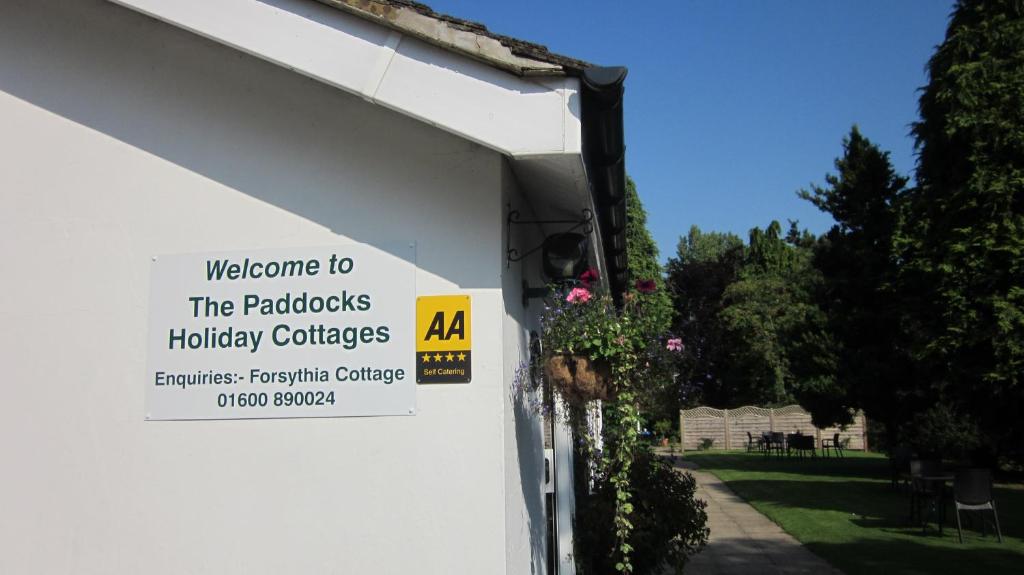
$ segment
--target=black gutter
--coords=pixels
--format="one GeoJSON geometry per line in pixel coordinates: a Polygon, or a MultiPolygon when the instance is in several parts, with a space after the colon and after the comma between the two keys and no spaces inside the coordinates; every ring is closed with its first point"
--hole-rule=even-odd
{"type": "Polygon", "coordinates": [[[582,70],[581,81],[583,157],[597,214],[611,294],[616,303],[620,305],[629,285],[626,239],[626,200],[625,155],[623,109],[624,81],[628,71],[625,67],[591,67],[582,70]]]}

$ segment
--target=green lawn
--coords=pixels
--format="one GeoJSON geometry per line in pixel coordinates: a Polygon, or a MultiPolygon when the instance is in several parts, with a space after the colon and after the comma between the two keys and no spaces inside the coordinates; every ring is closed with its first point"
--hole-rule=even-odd
{"type": "Polygon", "coordinates": [[[1024,573],[1024,486],[997,486],[995,496],[1005,542],[999,545],[993,533],[983,538],[979,531],[966,531],[964,544],[958,543],[953,512],[949,510],[944,534],[940,536],[933,523],[927,534],[908,524],[909,506],[908,494],[890,488],[888,461],[881,455],[849,452],[844,460],[829,459],[807,460],[764,458],[760,455],[737,452],[712,451],[686,454],[686,458],[725,481],[734,491],[816,553],[848,574],[1024,573]]]}

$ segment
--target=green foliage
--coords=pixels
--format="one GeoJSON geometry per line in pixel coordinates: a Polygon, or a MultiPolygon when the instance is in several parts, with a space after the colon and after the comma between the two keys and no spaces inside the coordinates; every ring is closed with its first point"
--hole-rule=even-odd
{"type": "MultiPolygon", "coordinates": [[[[632,480],[635,459],[639,446],[638,429],[641,424],[639,390],[644,390],[644,383],[664,371],[656,368],[666,344],[656,330],[659,324],[656,313],[650,313],[650,306],[656,303],[656,293],[629,292],[624,295],[622,308],[616,308],[609,296],[602,294],[596,285],[596,272],[588,270],[575,287],[559,291],[548,301],[541,319],[543,338],[549,354],[575,354],[606,362],[610,368],[615,397],[604,404],[603,438],[606,447],[599,457],[589,448],[581,458],[595,465],[601,479],[615,495],[612,508],[603,521],[613,527],[614,544],[610,547],[616,570],[626,575],[634,573],[633,515],[635,507],[632,480]]],[[[587,428],[577,414],[575,425],[577,437],[592,439],[587,428]]],[[[571,404],[575,398],[565,393],[565,398],[571,404]]]]}
{"type": "Polygon", "coordinates": [[[656,436],[660,438],[667,438],[671,435],[673,427],[672,422],[668,420],[658,420],[654,425],[654,431],[656,436]]]}
{"type": "MultiPolygon", "coordinates": [[[[699,551],[706,543],[709,532],[707,526],[706,504],[695,497],[696,485],[691,475],[678,473],[646,449],[639,449],[629,475],[632,492],[629,501],[632,509],[630,517],[632,536],[630,540],[632,572],[638,574],[653,574],[664,573],[663,568],[668,567],[680,574],[687,559],[699,551]]],[[[621,561],[600,551],[610,548],[616,540],[614,528],[605,519],[618,504],[620,497],[610,482],[598,476],[597,487],[593,493],[580,493],[577,497],[577,541],[584,552],[578,555],[580,563],[576,572],[588,575],[613,573],[621,561]]]]}
{"type": "Polygon", "coordinates": [[[797,383],[791,367],[793,352],[802,344],[806,333],[819,331],[825,319],[813,299],[813,291],[820,277],[811,265],[811,238],[805,234],[799,234],[794,224],[786,238],[781,237],[781,226],[775,221],[763,230],[756,228],[751,231],[750,242],[736,281],[726,288],[722,296],[723,306],[719,314],[729,352],[729,360],[723,371],[723,378],[731,382],[730,406],[749,403],[762,405],[783,404],[791,401],[797,383]]]}
{"type": "Polygon", "coordinates": [[[733,234],[705,233],[693,226],[687,237],[680,239],[676,257],[669,261],[668,276],[677,312],[674,329],[686,344],[679,362],[680,381],[677,387],[681,405],[700,402],[720,407],[733,407],[746,404],[768,405],[789,403],[801,382],[794,371],[794,366],[825,365],[834,361],[830,354],[831,343],[824,329],[825,317],[813,297],[821,278],[811,264],[816,238],[792,223],[784,237],[779,222],[773,222],[765,229],[751,229],[749,247],[733,234]]]}
{"type": "Polygon", "coordinates": [[[654,333],[663,333],[670,327],[673,310],[670,295],[665,289],[662,266],[659,261],[659,251],[647,227],[647,215],[633,180],[627,177],[626,190],[627,221],[626,228],[627,265],[630,277],[633,281],[640,280],[654,280],[656,288],[649,296],[645,311],[650,315],[650,326],[654,333]]]}
{"type": "Polygon", "coordinates": [[[903,262],[899,288],[908,295],[903,320],[912,344],[913,357],[935,393],[975,418],[993,444],[1019,451],[1024,438],[1024,297],[1024,4],[1015,0],[958,1],[945,38],[928,64],[929,81],[919,98],[921,120],[913,127],[918,149],[917,188],[911,191],[899,243],[903,262]]]}
{"type": "Polygon", "coordinates": [[[915,453],[922,457],[928,458],[964,460],[979,447],[980,439],[978,427],[970,417],[957,413],[945,404],[938,404],[915,415],[905,424],[901,434],[902,440],[912,447],[915,453]]]}
{"type": "MultiPolygon", "coordinates": [[[[887,155],[854,128],[843,142],[843,153],[823,183],[799,194],[836,219],[836,225],[819,240],[791,225],[786,237],[778,223],[752,231],[746,248],[735,237],[692,229],[669,264],[668,279],[677,313],[674,328],[687,344],[679,363],[678,398],[724,407],[784,402],[793,397],[812,412],[816,425],[848,422],[850,408],[862,407],[870,419],[882,421],[890,440],[901,432],[909,437],[912,419],[934,431],[939,409],[977,427],[978,439],[992,449],[1024,459],[1024,224],[1024,3],[1019,0],[959,0],[945,38],[928,64],[929,81],[920,96],[920,120],[913,129],[919,154],[916,188],[894,170],[887,155]]],[[[971,434],[957,432],[958,442],[971,434]]]]}
{"type": "Polygon", "coordinates": [[[586,356],[595,360],[603,360],[614,366],[621,364],[635,364],[637,357],[648,349],[657,333],[654,329],[654,314],[648,313],[654,294],[627,293],[621,309],[615,307],[610,296],[601,292],[596,285],[585,283],[574,287],[557,290],[547,303],[541,318],[544,345],[550,354],[570,354],[586,356]]]}
{"type": "Polygon", "coordinates": [[[905,420],[915,407],[915,401],[892,401],[893,396],[909,395],[903,391],[914,385],[911,366],[901,334],[900,318],[901,298],[894,288],[899,265],[894,246],[900,206],[906,191],[907,179],[896,174],[886,153],[878,149],[854,127],[843,142],[843,156],[835,160],[836,174],[825,175],[826,186],[815,186],[798,194],[832,216],[837,222],[815,247],[813,263],[822,276],[815,298],[828,320],[816,337],[822,344],[801,359],[796,370],[802,382],[797,394],[800,403],[811,412],[816,424],[849,423],[850,408],[862,406],[871,418],[885,421],[890,428],[905,420]]]}
{"type": "MultiPolygon", "coordinates": [[[[600,294],[593,282],[597,279],[593,271],[578,285],[555,296],[549,303],[542,318],[545,345],[550,352],[585,355],[594,360],[605,360],[611,367],[616,397],[603,405],[605,450],[598,457],[588,448],[580,459],[594,465],[604,493],[609,495],[605,505],[595,507],[595,529],[610,526],[609,537],[584,551],[580,556],[606,558],[611,563],[602,567],[601,573],[616,571],[628,575],[654,558],[681,563],[692,549],[692,533],[673,533],[674,543],[658,543],[661,548],[653,548],[644,538],[658,541],[658,536],[636,528],[646,515],[637,515],[636,482],[664,472],[648,458],[636,461],[639,445],[637,429],[641,426],[641,409],[653,415],[673,404],[660,400],[672,389],[675,347],[667,350],[668,338],[665,333],[671,322],[672,309],[671,300],[665,289],[657,248],[646,226],[646,215],[632,180],[628,180],[626,242],[629,273],[638,288],[624,295],[621,308],[616,309],[610,297],[600,294]],[[644,553],[637,553],[638,537],[644,553]]],[[[587,437],[590,433],[577,421],[577,435],[587,437]]],[[[586,539],[587,530],[581,530],[581,538],[586,539]]],[[[685,489],[676,495],[686,496],[685,489]]]]}
{"type": "Polygon", "coordinates": [[[744,242],[734,234],[701,231],[697,226],[692,226],[687,235],[679,240],[676,256],[668,261],[668,283],[676,313],[672,331],[685,343],[678,362],[678,384],[670,398],[674,412],[683,407],[701,402],[713,405],[729,405],[732,394],[729,385],[723,378],[723,372],[729,361],[729,347],[725,338],[725,328],[719,315],[723,307],[723,295],[727,287],[737,279],[744,254],[744,242]]]}
{"type": "MultiPolygon", "coordinates": [[[[650,335],[663,335],[670,328],[673,312],[671,296],[665,288],[665,282],[657,246],[647,228],[647,215],[632,179],[627,178],[626,193],[627,208],[626,241],[629,274],[633,281],[654,280],[654,290],[644,295],[643,329],[650,335]]],[[[633,375],[640,412],[648,421],[666,418],[674,420],[679,408],[676,392],[674,362],[667,362],[663,348],[652,347],[644,361],[638,364],[640,370],[633,375]]]]}

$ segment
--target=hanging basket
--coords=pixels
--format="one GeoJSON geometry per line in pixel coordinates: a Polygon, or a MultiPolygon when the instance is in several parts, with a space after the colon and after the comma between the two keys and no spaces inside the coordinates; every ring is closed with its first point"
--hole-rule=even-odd
{"type": "Polygon", "coordinates": [[[588,401],[614,399],[614,390],[612,385],[611,368],[607,362],[600,360],[592,360],[585,356],[563,354],[550,356],[546,361],[544,366],[546,379],[554,385],[568,402],[575,404],[582,404],[588,401]]]}

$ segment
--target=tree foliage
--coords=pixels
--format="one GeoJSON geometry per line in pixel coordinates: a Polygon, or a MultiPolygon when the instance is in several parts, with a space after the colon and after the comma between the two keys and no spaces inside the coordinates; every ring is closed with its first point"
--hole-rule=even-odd
{"type": "Polygon", "coordinates": [[[853,128],[843,143],[843,152],[823,184],[799,194],[835,218],[835,225],[820,239],[801,232],[793,224],[785,235],[779,223],[752,230],[746,247],[734,236],[690,230],[667,269],[677,315],[673,326],[687,345],[680,362],[678,396],[725,408],[744,403],[773,404],[797,398],[819,425],[848,421],[851,408],[863,408],[870,419],[883,422],[891,437],[943,446],[962,455],[974,442],[1024,459],[1024,428],[1024,3],[1020,0],[958,0],[944,40],[928,63],[928,82],[920,94],[920,120],[912,127],[919,156],[914,187],[894,170],[887,154],[853,128]]]}
{"type": "Polygon", "coordinates": [[[825,175],[825,186],[815,186],[798,194],[832,216],[836,222],[816,247],[813,261],[822,278],[816,298],[827,319],[824,337],[831,340],[831,346],[822,349],[823,354],[803,365],[800,399],[819,423],[848,423],[851,407],[862,407],[892,430],[907,417],[914,404],[903,390],[913,383],[911,366],[900,331],[900,295],[894,291],[899,264],[894,246],[900,207],[906,192],[907,179],[895,173],[887,152],[881,151],[854,127],[843,142],[843,156],[835,160],[836,174],[825,175]]]}
{"type": "Polygon", "coordinates": [[[673,312],[671,299],[665,288],[662,265],[659,260],[659,250],[647,227],[647,215],[633,180],[627,177],[626,192],[627,218],[626,231],[627,265],[631,280],[654,280],[656,289],[648,296],[647,308],[650,315],[651,327],[657,334],[669,328],[673,312]]]}
{"type": "Polygon", "coordinates": [[[719,319],[725,289],[736,280],[743,259],[744,249],[743,241],[734,234],[702,231],[696,226],[692,226],[687,235],[679,240],[676,256],[669,260],[667,268],[668,285],[676,314],[672,329],[683,340],[684,348],[680,355],[674,405],[676,409],[697,402],[719,405],[727,404],[730,394],[721,374],[728,363],[728,348],[725,342],[724,327],[719,319]]]}
{"type": "Polygon", "coordinates": [[[684,402],[700,402],[720,407],[732,407],[745,404],[779,404],[791,401],[797,384],[792,368],[794,354],[807,352],[806,332],[821,330],[815,327],[824,321],[811,296],[817,277],[811,265],[811,250],[816,238],[792,225],[784,237],[780,223],[773,222],[765,228],[751,230],[748,246],[733,234],[705,233],[693,226],[686,238],[680,239],[676,257],[669,261],[668,276],[677,311],[674,329],[681,335],[686,347],[680,358],[677,388],[684,402]]]}
{"type": "Polygon", "coordinates": [[[928,64],[929,81],[920,98],[920,120],[913,129],[919,154],[916,188],[910,192],[899,244],[903,261],[899,289],[908,296],[903,319],[913,345],[912,354],[937,397],[954,404],[983,427],[992,443],[1018,447],[1024,437],[1024,253],[1024,4],[1018,0],[962,0],[957,4],[945,38],[928,64]]]}
{"type": "Polygon", "coordinates": [[[794,375],[792,358],[805,333],[819,330],[823,318],[813,299],[813,291],[819,276],[811,265],[811,248],[815,239],[807,234],[801,234],[793,223],[788,234],[783,238],[781,225],[773,220],[765,229],[751,229],[749,244],[736,281],[723,292],[723,306],[720,315],[729,349],[728,360],[723,376],[730,384],[730,404],[778,405],[792,402],[798,382],[794,375]]]}
{"type": "MultiPolygon", "coordinates": [[[[663,269],[659,259],[659,250],[647,227],[647,215],[633,180],[627,177],[626,193],[627,209],[626,242],[629,276],[633,282],[654,280],[654,290],[642,295],[644,306],[643,328],[650,334],[663,334],[670,328],[673,314],[672,300],[666,288],[663,269]]],[[[648,424],[664,419],[676,421],[679,405],[672,373],[664,369],[643,368],[637,371],[638,400],[640,410],[648,424]]],[[[655,354],[659,350],[649,350],[655,354]]]]}

